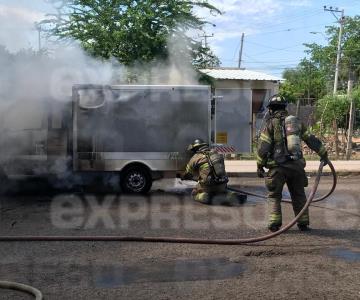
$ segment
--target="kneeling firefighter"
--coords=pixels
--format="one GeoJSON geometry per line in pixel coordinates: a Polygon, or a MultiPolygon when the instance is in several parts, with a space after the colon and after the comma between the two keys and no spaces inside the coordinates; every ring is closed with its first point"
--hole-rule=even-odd
{"type": "MultiPolygon", "coordinates": [[[[279,230],[282,225],[282,219],[281,204],[283,185],[287,184],[292,200],[292,204],[295,215],[299,213],[303,207],[306,201],[305,188],[308,182],[305,172],[305,160],[302,153],[301,141],[305,142],[309,148],[316,152],[324,163],[327,164],[328,160],[327,152],[319,139],[309,133],[305,125],[302,124],[297,117],[289,115],[286,110],[287,104],[286,99],[279,95],[275,95],[270,98],[268,105],[269,113],[270,117],[267,119],[266,124],[261,133],[257,147],[257,173],[260,178],[263,178],[265,174],[264,167],[269,170],[265,178],[265,183],[268,190],[269,218],[268,229],[273,232],[279,230]]],[[[298,228],[302,231],[309,230],[309,213],[307,210],[298,221],[298,228]]]]}
{"type": "Polygon", "coordinates": [[[246,195],[239,195],[227,190],[227,186],[228,178],[225,169],[224,160],[223,156],[214,150],[210,150],[209,145],[200,139],[196,139],[193,143],[189,145],[187,150],[192,152],[193,155],[186,167],[185,174],[180,178],[184,180],[192,180],[196,174],[198,177],[198,185],[192,190],[192,196],[195,201],[205,204],[232,204],[235,202],[243,203],[246,199],[246,195]]]}

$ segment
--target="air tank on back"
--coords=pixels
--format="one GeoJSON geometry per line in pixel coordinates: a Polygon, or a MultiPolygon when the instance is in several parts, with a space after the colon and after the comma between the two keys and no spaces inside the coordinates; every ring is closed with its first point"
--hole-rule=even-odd
{"type": "Polygon", "coordinates": [[[300,123],[297,117],[295,116],[290,115],[285,118],[285,127],[287,142],[288,151],[292,159],[296,160],[301,158],[302,154],[301,145],[301,138],[300,140],[301,130],[300,123]]]}

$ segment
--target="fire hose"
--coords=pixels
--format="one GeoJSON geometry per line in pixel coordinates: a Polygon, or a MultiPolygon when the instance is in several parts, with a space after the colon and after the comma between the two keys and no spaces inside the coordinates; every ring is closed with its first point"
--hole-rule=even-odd
{"type": "Polygon", "coordinates": [[[0,289],[7,289],[20,291],[34,296],[36,300],[42,300],[43,298],[43,296],[41,292],[37,289],[33,287],[23,284],[14,282],[4,281],[0,281],[0,289]]]}
{"type": "Polygon", "coordinates": [[[318,171],[313,187],[304,206],[297,216],[293,220],[278,231],[257,237],[238,239],[210,239],[188,238],[164,237],[129,236],[0,236],[0,242],[28,242],[71,241],[113,241],[140,242],[163,243],[178,243],[201,244],[235,245],[239,245],[264,241],[279,235],[291,228],[308,208],[313,200],[319,184],[324,164],[325,163],[321,162],[318,171]]]}
{"type": "MultiPolygon", "coordinates": [[[[113,241],[122,242],[136,242],[159,243],[177,243],[200,244],[229,245],[240,245],[264,241],[275,237],[290,229],[298,220],[309,207],[313,200],[318,187],[324,166],[324,162],[321,161],[315,181],[307,200],[304,206],[297,216],[290,222],[279,230],[262,236],[238,239],[210,239],[188,238],[164,237],[129,236],[0,236],[0,242],[26,242],[75,241],[97,241],[108,242],[113,241]]],[[[22,284],[3,281],[0,281],[0,288],[17,290],[32,294],[39,300],[43,299],[41,292],[35,288],[22,284]]],[[[336,174],[333,166],[330,161],[329,163],[333,176],[333,185],[331,191],[327,195],[315,200],[320,201],[329,196],[334,190],[336,186],[336,174]]],[[[263,196],[250,193],[246,193],[255,196],[263,196]]]]}
{"type": "MultiPolygon", "coordinates": [[[[329,197],[334,191],[336,187],[337,183],[337,177],[335,169],[331,161],[327,161],[330,168],[333,180],[331,190],[330,188],[329,192],[322,196],[317,198],[315,198],[310,202],[314,203],[322,201],[329,197]]],[[[227,189],[234,192],[256,197],[259,198],[266,199],[268,198],[264,195],[259,194],[246,191],[240,189],[236,189],[231,187],[227,187],[227,189]]],[[[290,203],[293,201],[289,198],[285,198],[281,201],[286,203],[290,203]]]]}

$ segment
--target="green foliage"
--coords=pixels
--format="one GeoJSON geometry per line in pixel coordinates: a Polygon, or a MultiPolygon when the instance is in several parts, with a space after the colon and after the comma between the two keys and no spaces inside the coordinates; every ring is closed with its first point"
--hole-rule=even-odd
{"type": "Polygon", "coordinates": [[[196,69],[204,69],[208,68],[219,67],[221,63],[219,59],[212,51],[209,47],[204,47],[200,46],[196,51],[196,48],[193,57],[193,65],[194,65],[196,69]]]}
{"type": "MultiPolygon", "coordinates": [[[[345,91],[347,86],[347,82],[349,75],[349,69],[353,70],[357,79],[360,74],[360,16],[355,16],[353,17],[346,17],[343,28],[343,33],[341,45],[342,45],[342,54],[339,69],[339,89],[345,91]]],[[[310,54],[310,60],[317,64],[317,67],[323,72],[327,81],[334,82],[334,74],[336,59],[338,41],[339,25],[333,26],[327,27],[326,33],[328,40],[328,45],[324,46],[321,46],[317,44],[305,44],[308,48],[307,53],[310,54]]]]}
{"type": "Polygon", "coordinates": [[[317,108],[317,113],[318,119],[322,119],[322,125],[326,128],[331,128],[333,121],[336,120],[340,128],[346,128],[346,121],[347,115],[349,111],[350,103],[346,95],[338,95],[334,96],[328,95],[318,100],[316,110],[317,108]]]}
{"type": "Polygon", "coordinates": [[[322,71],[318,69],[317,65],[313,62],[307,59],[303,59],[295,69],[286,69],[283,74],[283,78],[287,80],[282,84],[280,88],[280,92],[289,99],[289,101],[295,102],[297,98],[313,98],[317,99],[325,95],[326,80],[322,71]]]}
{"type": "MultiPolygon", "coordinates": [[[[326,34],[328,43],[324,46],[314,43],[305,45],[307,49],[308,58],[302,60],[295,69],[288,69],[284,71],[283,76],[288,84],[283,87],[284,91],[292,97],[309,98],[307,97],[318,99],[322,98],[333,90],[333,86],[338,42],[339,25],[327,27],[326,34]]],[[[350,68],[354,72],[355,78],[360,78],[360,16],[346,17],[344,24],[342,43],[342,54],[339,69],[339,91],[346,92],[347,83],[350,68]]]]}
{"type": "Polygon", "coordinates": [[[308,131],[316,136],[320,136],[321,134],[321,127],[320,122],[318,122],[313,125],[308,127],[308,131]]]}
{"type": "MultiPolygon", "coordinates": [[[[358,112],[360,111],[360,86],[357,86],[359,87],[355,88],[352,95],[354,100],[355,106],[355,111],[358,112]]],[[[360,128],[360,115],[359,113],[355,113],[354,129],[357,130],[359,130],[360,128]]]]}
{"type": "MultiPolygon", "coordinates": [[[[322,125],[323,125],[325,129],[331,129],[334,120],[336,120],[339,128],[347,129],[348,125],[350,106],[350,100],[347,95],[341,94],[343,95],[335,95],[337,96],[328,95],[318,100],[316,110],[317,115],[318,119],[322,121],[322,125]]],[[[354,100],[355,109],[360,109],[360,87],[354,90],[352,96],[354,100]]],[[[355,122],[354,125],[357,130],[360,126],[360,122],[355,122]]]]}
{"type": "Polygon", "coordinates": [[[359,105],[356,107],[360,109],[360,85],[358,86],[354,89],[352,94],[354,98],[354,100],[356,104],[357,105],[359,105]]]}
{"type": "Polygon", "coordinates": [[[219,65],[219,61],[209,48],[203,47],[201,43],[188,35],[189,31],[199,30],[208,23],[194,14],[194,8],[204,8],[216,13],[221,12],[205,0],[197,1],[161,0],[139,0],[135,1],[125,0],[70,0],[65,8],[67,17],[58,22],[51,32],[61,39],[72,38],[80,42],[83,48],[93,56],[108,59],[113,56],[121,63],[128,66],[138,63],[168,60],[169,56],[180,56],[186,59],[199,69],[209,65],[214,66],[219,65]],[[169,41],[180,41],[180,47],[169,47],[169,41]]]}
{"type": "Polygon", "coordinates": [[[289,81],[288,80],[283,83],[281,83],[279,90],[279,94],[285,98],[289,102],[294,103],[297,101],[297,97],[298,93],[296,89],[296,86],[289,81]]]}

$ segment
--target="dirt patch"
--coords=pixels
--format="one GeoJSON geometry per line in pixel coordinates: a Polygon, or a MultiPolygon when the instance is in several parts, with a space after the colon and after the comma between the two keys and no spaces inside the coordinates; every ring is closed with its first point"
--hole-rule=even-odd
{"type": "Polygon", "coordinates": [[[251,250],[245,253],[244,252],[244,256],[249,257],[270,257],[277,256],[288,255],[288,253],[284,251],[280,250],[268,249],[270,250],[251,250]]]}
{"type": "Polygon", "coordinates": [[[268,258],[270,257],[287,256],[291,256],[305,254],[319,254],[321,251],[321,249],[289,249],[285,250],[279,249],[266,249],[264,250],[251,250],[244,253],[244,256],[249,257],[264,257],[268,258]]]}

